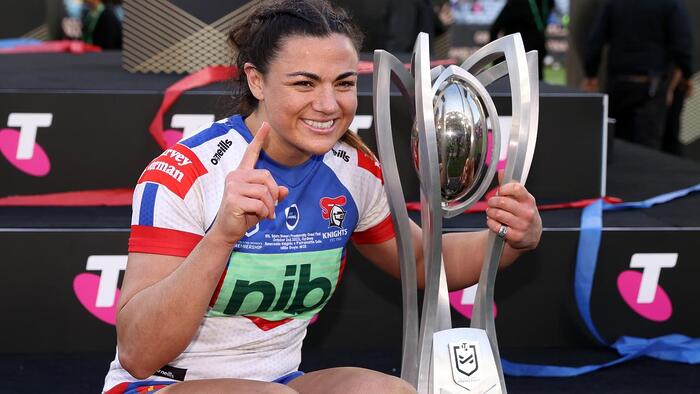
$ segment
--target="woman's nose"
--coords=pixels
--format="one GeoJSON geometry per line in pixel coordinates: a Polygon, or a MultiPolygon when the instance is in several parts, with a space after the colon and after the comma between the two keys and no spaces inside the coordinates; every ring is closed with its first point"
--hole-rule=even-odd
{"type": "Polygon", "coordinates": [[[314,100],[313,105],[313,109],[319,112],[327,114],[331,114],[337,111],[339,107],[334,89],[332,88],[323,88],[319,89],[318,93],[314,100]]]}

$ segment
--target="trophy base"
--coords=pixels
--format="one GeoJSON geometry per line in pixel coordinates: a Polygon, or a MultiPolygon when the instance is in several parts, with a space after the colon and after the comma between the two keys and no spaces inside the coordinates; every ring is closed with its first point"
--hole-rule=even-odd
{"type": "Polygon", "coordinates": [[[429,392],[433,394],[466,393],[479,394],[502,394],[496,363],[486,331],[481,329],[469,328],[456,328],[437,332],[433,336],[433,359],[431,364],[432,386],[429,392]]]}

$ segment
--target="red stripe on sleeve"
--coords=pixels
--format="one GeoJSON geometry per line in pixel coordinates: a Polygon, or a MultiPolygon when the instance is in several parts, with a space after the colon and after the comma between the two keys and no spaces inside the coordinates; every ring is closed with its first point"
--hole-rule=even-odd
{"type": "Polygon", "coordinates": [[[357,149],[358,160],[358,164],[357,162],[358,167],[365,169],[371,173],[380,180],[383,185],[384,183],[381,169],[378,162],[377,162],[365,153],[357,149]]]}
{"type": "Polygon", "coordinates": [[[176,230],[148,226],[132,225],[128,249],[129,252],[136,252],[185,257],[190,253],[203,237],[199,235],[176,230]]]}
{"type": "Polygon", "coordinates": [[[376,244],[384,242],[394,237],[395,235],[392,219],[389,214],[382,222],[367,230],[360,232],[355,232],[351,237],[352,241],[357,244],[376,244]]]}

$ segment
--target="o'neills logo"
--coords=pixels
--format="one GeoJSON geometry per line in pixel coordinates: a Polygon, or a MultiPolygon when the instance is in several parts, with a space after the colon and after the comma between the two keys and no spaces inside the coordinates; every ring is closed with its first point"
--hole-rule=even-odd
{"type": "Polygon", "coordinates": [[[145,182],[153,182],[163,185],[181,198],[185,196],[197,178],[207,173],[206,169],[194,153],[184,145],[176,144],[172,148],[168,149],[150,163],[146,168],[138,182],[139,184],[145,182]]]}
{"type": "Polygon", "coordinates": [[[213,165],[217,165],[218,164],[225,153],[232,145],[233,144],[229,139],[225,139],[218,142],[217,146],[219,147],[212,158],[211,157],[210,161],[213,165]]]}
{"type": "Polygon", "coordinates": [[[346,211],[342,208],[346,203],[346,197],[342,195],[334,198],[325,197],[321,198],[319,203],[322,209],[322,218],[329,220],[329,227],[335,227],[342,228],[342,224],[345,218],[346,211]]]}
{"type": "Polygon", "coordinates": [[[339,150],[333,149],[332,148],[333,155],[344,160],[345,162],[349,162],[350,158],[350,157],[346,151],[338,149],[339,150]]]}
{"type": "Polygon", "coordinates": [[[177,170],[174,166],[161,161],[153,161],[146,169],[146,171],[153,171],[151,170],[160,171],[166,173],[179,182],[181,182],[184,175],[181,171],[177,170]]]}

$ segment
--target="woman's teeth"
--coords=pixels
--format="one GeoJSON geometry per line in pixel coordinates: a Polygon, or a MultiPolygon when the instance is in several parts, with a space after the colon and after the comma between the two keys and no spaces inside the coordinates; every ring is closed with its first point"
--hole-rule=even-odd
{"type": "Polygon", "coordinates": [[[321,122],[312,120],[304,119],[303,121],[310,126],[314,128],[321,129],[327,129],[333,126],[334,121],[330,120],[325,122],[321,122]]]}

